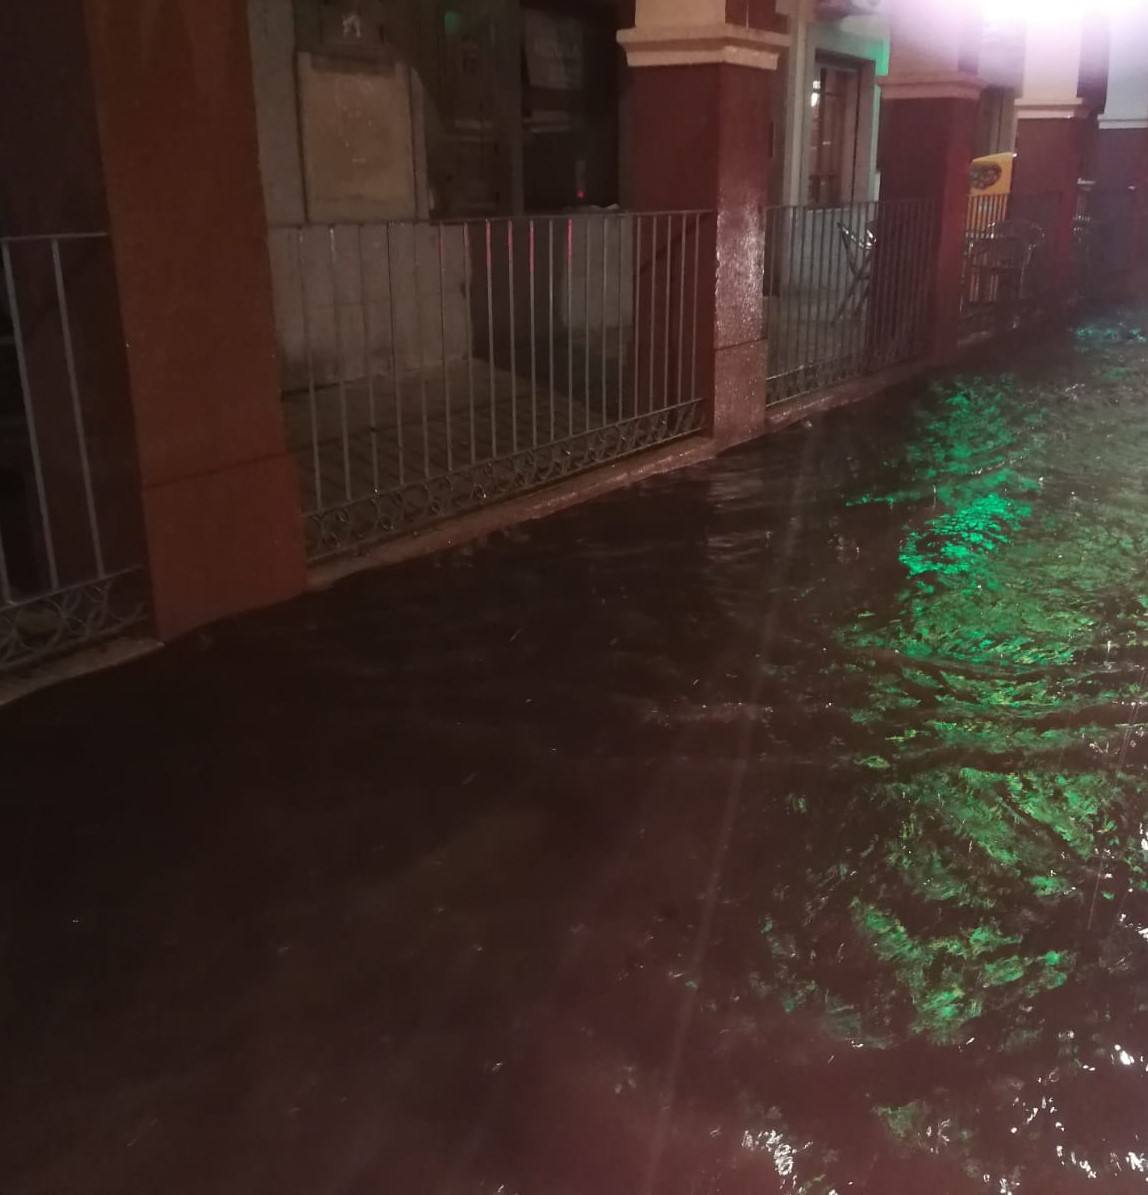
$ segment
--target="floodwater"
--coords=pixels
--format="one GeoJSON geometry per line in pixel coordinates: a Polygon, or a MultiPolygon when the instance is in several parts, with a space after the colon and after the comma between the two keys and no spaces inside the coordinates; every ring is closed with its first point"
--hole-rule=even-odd
{"type": "Polygon", "coordinates": [[[366,575],[277,611],[224,625],[145,661],[43,693],[2,712],[0,1186],[6,1193],[664,1195],[1138,1191],[1148,1186],[1148,506],[1148,326],[1131,313],[877,401],[465,550],[366,575]]]}

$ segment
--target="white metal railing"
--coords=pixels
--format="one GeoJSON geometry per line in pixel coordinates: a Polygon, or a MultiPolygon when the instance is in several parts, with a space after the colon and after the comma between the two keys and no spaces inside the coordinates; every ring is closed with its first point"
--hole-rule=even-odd
{"type": "Polygon", "coordinates": [[[273,228],[269,236],[288,439],[299,461],[310,555],[322,557],[523,491],[704,427],[707,383],[699,366],[698,333],[712,280],[712,213],[695,211],[636,213],[612,211],[536,217],[273,228]]]}

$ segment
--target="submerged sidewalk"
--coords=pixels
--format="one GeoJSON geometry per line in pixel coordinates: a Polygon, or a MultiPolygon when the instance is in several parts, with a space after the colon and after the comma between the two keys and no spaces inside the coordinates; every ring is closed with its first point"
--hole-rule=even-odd
{"type": "Polygon", "coordinates": [[[1148,1178],[1148,865],[1144,834],[1148,649],[1148,323],[1109,320],[1028,352],[1009,375],[992,368],[844,412],[467,549],[356,577],[275,612],[233,622],[127,667],[35,695],[0,712],[5,781],[0,839],[0,1186],[8,1195],[376,1192],[553,1195],[1140,1190],[1148,1178]]]}

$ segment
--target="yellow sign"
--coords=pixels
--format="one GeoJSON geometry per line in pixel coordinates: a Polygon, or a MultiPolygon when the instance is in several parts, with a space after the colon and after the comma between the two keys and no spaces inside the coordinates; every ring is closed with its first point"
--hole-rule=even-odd
{"type": "Polygon", "coordinates": [[[1011,191],[1015,153],[1007,152],[982,156],[973,160],[970,169],[970,196],[1008,195],[1011,191]]]}

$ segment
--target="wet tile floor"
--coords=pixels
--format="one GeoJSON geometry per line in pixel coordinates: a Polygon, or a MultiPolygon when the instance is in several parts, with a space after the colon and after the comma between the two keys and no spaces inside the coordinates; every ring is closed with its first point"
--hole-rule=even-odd
{"type": "Polygon", "coordinates": [[[1148,667],[1148,327],[1133,312],[880,400],[465,550],[366,575],[276,611],[222,625],[141,662],[33,696],[1,713],[0,938],[0,1187],[6,1194],[379,1193],[513,1195],[1133,1191],[1148,1185],[1148,751],[1142,727],[1148,667]]]}

